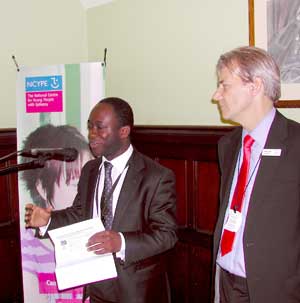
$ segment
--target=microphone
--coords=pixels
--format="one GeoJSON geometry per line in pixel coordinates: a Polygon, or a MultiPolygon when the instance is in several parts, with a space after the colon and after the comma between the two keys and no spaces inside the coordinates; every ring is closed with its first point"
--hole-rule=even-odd
{"type": "Polygon", "coordinates": [[[40,157],[48,159],[53,159],[70,162],[75,160],[76,159],[78,155],[78,151],[74,148],[33,148],[35,149],[25,150],[21,151],[20,155],[25,157],[29,157],[36,158],[40,157]]]}

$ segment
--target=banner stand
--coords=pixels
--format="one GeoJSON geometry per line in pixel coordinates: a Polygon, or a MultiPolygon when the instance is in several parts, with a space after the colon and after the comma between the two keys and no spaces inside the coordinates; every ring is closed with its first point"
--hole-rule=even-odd
{"type": "Polygon", "coordinates": [[[54,247],[49,239],[40,239],[36,237],[38,231],[25,228],[24,218],[25,206],[29,202],[44,207],[50,206],[58,210],[70,206],[75,196],[82,166],[93,157],[90,151],[87,140],[87,122],[90,111],[105,95],[104,85],[105,63],[97,62],[74,64],[65,64],[36,67],[19,67],[16,58],[11,56],[17,68],[16,102],[17,118],[17,150],[30,150],[65,148],[74,148],[79,152],[75,160],[68,161],[64,158],[60,159],[53,157],[42,159],[32,154],[27,155],[19,154],[18,163],[15,167],[8,168],[7,173],[11,170],[20,171],[18,175],[20,226],[24,303],[80,303],[82,299],[82,287],[71,289],[64,291],[59,291],[56,285],[54,247]]]}

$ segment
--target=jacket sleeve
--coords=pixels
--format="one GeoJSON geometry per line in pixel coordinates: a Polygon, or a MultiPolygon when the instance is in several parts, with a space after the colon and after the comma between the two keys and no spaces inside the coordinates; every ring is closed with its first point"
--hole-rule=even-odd
{"type": "Polygon", "coordinates": [[[145,259],[165,252],[173,247],[177,240],[176,206],[176,199],[175,176],[171,170],[164,168],[155,175],[151,176],[151,190],[147,188],[147,196],[145,193],[144,210],[144,221],[141,228],[137,228],[137,230],[123,233],[125,238],[126,245],[125,258],[125,263],[137,262],[145,259]]]}

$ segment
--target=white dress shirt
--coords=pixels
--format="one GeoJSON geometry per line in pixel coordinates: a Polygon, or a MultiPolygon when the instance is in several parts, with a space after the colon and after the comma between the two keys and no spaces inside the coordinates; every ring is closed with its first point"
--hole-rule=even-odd
{"type": "MultiPolygon", "coordinates": [[[[114,215],[116,209],[117,203],[123,183],[128,170],[128,166],[127,164],[133,152],[133,148],[131,144],[128,149],[124,153],[110,161],[108,161],[103,155],[102,162],[99,168],[99,186],[95,190],[94,200],[93,205],[93,218],[97,217],[101,218],[101,212],[100,197],[101,197],[104,185],[104,179],[105,179],[103,166],[105,161],[109,162],[113,165],[111,174],[112,178],[112,182],[113,186],[117,179],[117,182],[112,194],[113,199],[113,203],[112,210],[114,215]],[[95,192],[98,188],[98,193],[95,192]],[[99,201],[95,198],[98,197],[99,201]]],[[[125,240],[123,234],[119,233],[121,237],[122,241],[121,250],[115,255],[123,260],[124,260],[125,256],[125,240]]]]}

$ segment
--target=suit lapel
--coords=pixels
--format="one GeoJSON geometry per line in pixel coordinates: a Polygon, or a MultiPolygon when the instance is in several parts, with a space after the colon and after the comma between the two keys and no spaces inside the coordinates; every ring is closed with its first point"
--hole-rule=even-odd
{"type": "Polygon", "coordinates": [[[92,218],[93,216],[93,209],[94,195],[95,193],[98,176],[99,171],[99,167],[101,163],[101,158],[102,157],[98,158],[90,172],[86,186],[87,186],[87,193],[86,210],[85,208],[87,218],[92,218]],[[89,189],[93,189],[94,190],[89,190],[89,189]]]}
{"type": "Polygon", "coordinates": [[[129,165],[127,173],[123,183],[121,191],[118,200],[114,216],[113,224],[113,228],[117,228],[118,225],[122,218],[126,213],[129,204],[134,202],[133,199],[133,195],[136,191],[134,189],[138,188],[141,181],[143,177],[142,170],[144,167],[144,163],[142,158],[138,152],[134,150],[132,155],[129,161],[129,165]]]}
{"type": "Polygon", "coordinates": [[[237,130],[233,132],[231,136],[224,137],[224,140],[221,148],[222,158],[222,163],[220,163],[222,168],[222,186],[220,194],[220,203],[221,201],[218,219],[216,227],[216,234],[218,235],[216,240],[218,244],[220,238],[224,219],[226,211],[229,201],[231,185],[234,173],[235,168],[239,153],[241,145],[241,134],[242,128],[238,128],[237,130]]]}
{"type": "Polygon", "coordinates": [[[231,185],[234,173],[234,172],[238,158],[241,146],[241,132],[237,132],[232,138],[229,138],[226,149],[225,159],[223,164],[224,166],[224,176],[225,186],[223,187],[223,191],[222,196],[225,197],[225,201],[224,201],[227,207],[227,202],[229,198],[231,185]]]}
{"type": "MultiPolygon", "coordinates": [[[[287,148],[286,141],[288,133],[287,130],[287,119],[282,116],[278,111],[275,116],[275,117],[270,129],[264,149],[281,149],[281,156],[262,156],[261,161],[256,177],[250,199],[249,207],[248,212],[248,218],[255,218],[255,216],[251,213],[255,213],[261,204],[264,200],[264,195],[268,193],[268,190],[271,190],[273,185],[273,178],[278,172],[278,167],[281,161],[285,156],[287,152],[287,148]]],[[[246,223],[250,224],[251,222],[246,223]]]]}

